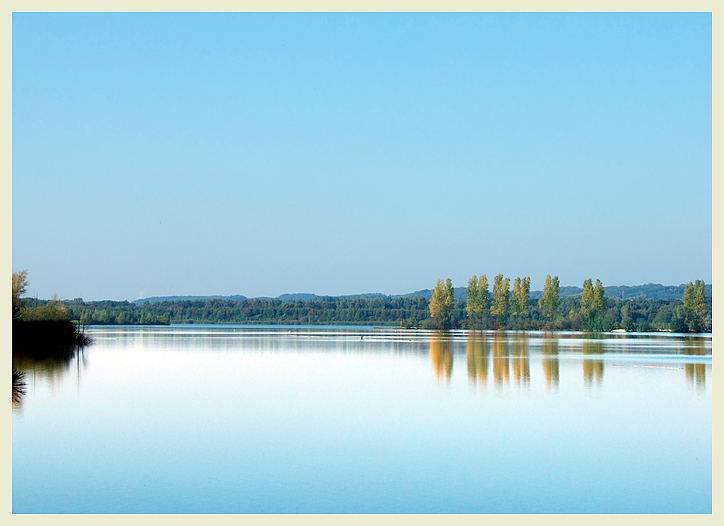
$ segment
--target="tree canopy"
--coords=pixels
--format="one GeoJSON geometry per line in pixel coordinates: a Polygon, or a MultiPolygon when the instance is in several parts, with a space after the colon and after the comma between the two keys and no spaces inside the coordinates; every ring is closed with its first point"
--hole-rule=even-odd
{"type": "Polygon", "coordinates": [[[546,317],[551,318],[555,315],[560,303],[559,290],[560,288],[558,275],[553,278],[549,275],[548,275],[545,282],[541,300],[539,300],[539,306],[546,317]]]}
{"type": "Polygon", "coordinates": [[[436,327],[442,329],[449,329],[452,325],[452,316],[451,318],[453,303],[454,289],[452,285],[452,281],[448,278],[445,282],[440,278],[436,283],[429,306],[431,317],[436,327]]]}
{"type": "Polygon", "coordinates": [[[28,286],[27,275],[27,270],[20,270],[22,271],[12,273],[12,313],[13,319],[18,317],[23,306],[24,306],[24,302],[22,298],[26,291],[28,286]]]}

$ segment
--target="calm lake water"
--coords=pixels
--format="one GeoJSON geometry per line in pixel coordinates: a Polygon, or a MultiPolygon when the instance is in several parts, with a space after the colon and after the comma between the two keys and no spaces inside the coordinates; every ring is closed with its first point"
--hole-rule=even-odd
{"type": "Polygon", "coordinates": [[[369,328],[210,326],[90,327],[95,343],[67,360],[36,362],[14,359],[14,367],[24,371],[25,394],[12,404],[12,507],[14,513],[703,513],[712,511],[712,336],[494,332],[435,332],[369,328]]]}

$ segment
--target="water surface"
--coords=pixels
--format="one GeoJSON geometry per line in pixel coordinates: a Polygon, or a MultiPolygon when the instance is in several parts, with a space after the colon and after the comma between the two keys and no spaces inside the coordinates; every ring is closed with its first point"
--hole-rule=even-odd
{"type": "Polygon", "coordinates": [[[13,407],[13,513],[712,513],[712,336],[493,332],[436,332],[347,327],[188,326],[160,327],[91,327],[94,344],[68,360],[38,362],[16,359],[13,366],[24,372],[24,393],[13,407]]]}

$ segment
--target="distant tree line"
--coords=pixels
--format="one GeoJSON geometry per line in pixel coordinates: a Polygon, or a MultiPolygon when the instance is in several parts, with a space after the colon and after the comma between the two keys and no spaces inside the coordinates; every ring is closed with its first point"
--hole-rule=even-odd
{"type": "Polygon", "coordinates": [[[14,288],[13,313],[26,319],[56,317],[74,320],[84,325],[200,323],[277,324],[308,324],[391,325],[412,328],[446,329],[455,328],[482,329],[607,331],[617,329],[640,331],[711,332],[712,298],[706,296],[704,282],[700,280],[686,285],[682,299],[633,299],[607,298],[601,280],[585,280],[581,294],[561,297],[558,277],[547,276],[540,299],[531,298],[530,277],[516,277],[511,290],[511,279],[499,274],[493,278],[492,292],[486,275],[471,277],[468,281],[466,300],[456,299],[451,279],[437,281],[430,300],[420,297],[317,297],[287,301],[262,298],[238,300],[218,299],[165,301],[138,304],[125,301],[100,301],[86,302],[79,298],[71,301],[53,299],[48,301],[26,300],[22,309],[14,288]]]}
{"type": "Polygon", "coordinates": [[[421,298],[343,298],[319,296],[306,301],[298,300],[283,302],[278,299],[262,299],[230,300],[214,299],[186,301],[167,301],[152,303],[133,304],[126,301],[109,301],[85,302],[81,299],[65,302],[66,307],[73,318],[84,324],[157,324],[180,323],[229,323],[252,324],[302,324],[401,325],[411,327],[420,326],[429,315],[428,300],[421,298]]]}

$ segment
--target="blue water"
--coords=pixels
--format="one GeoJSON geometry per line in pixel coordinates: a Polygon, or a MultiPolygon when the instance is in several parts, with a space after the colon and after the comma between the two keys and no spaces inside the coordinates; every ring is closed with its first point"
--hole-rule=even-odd
{"type": "Polygon", "coordinates": [[[426,332],[368,328],[312,327],[175,326],[169,327],[93,327],[90,331],[95,343],[70,360],[55,362],[14,361],[14,365],[25,372],[26,393],[13,409],[13,513],[712,513],[712,365],[711,336],[587,334],[426,332]]]}

